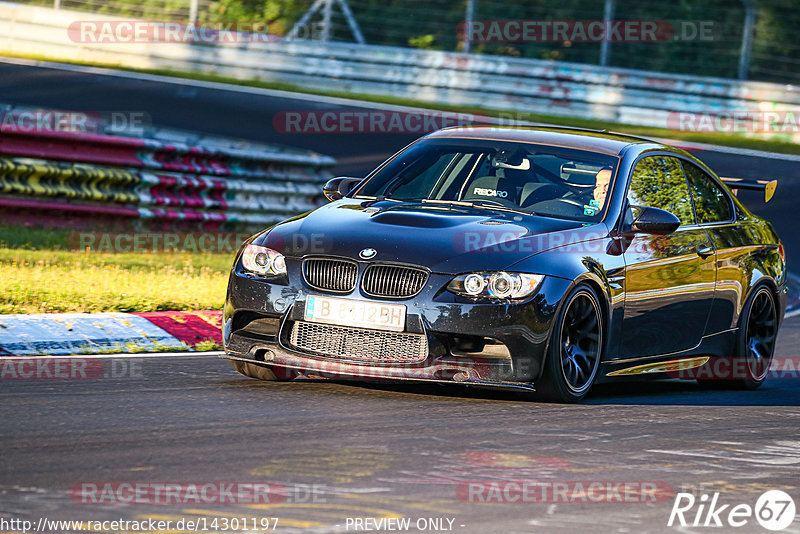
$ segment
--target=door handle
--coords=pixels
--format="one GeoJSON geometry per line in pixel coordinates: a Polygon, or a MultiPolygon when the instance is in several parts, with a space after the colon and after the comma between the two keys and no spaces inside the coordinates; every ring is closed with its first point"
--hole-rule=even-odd
{"type": "Polygon", "coordinates": [[[706,247],[701,247],[697,248],[696,252],[698,256],[699,256],[703,259],[707,258],[715,253],[714,249],[711,247],[706,247]]]}

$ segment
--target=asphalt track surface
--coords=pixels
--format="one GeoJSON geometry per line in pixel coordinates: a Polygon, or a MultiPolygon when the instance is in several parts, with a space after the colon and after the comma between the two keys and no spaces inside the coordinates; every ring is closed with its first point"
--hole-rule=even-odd
{"type": "MultiPolygon", "coordinates": [[[[672,508],[672,492],[720,493],[720,504],[753,503],[767,489],[783,489],[800,502],[800,439],[800,378],[771,379],[755,392],[701,390],[696,383],[676,380],[598,386],[581,406],[534,403],[515,394],[429,385],[369,385],[315,381],[287,383],[263,382],[241,377],[214,355],[187,356],[114,358],[117,378],[3,380],[0,401],[2,468],[0,472],[0,517],[58,520],[169,519],[214,517],[279,518],[280,532],[347,532],[347,517],[452,518],[454,532],[677,532],[666,525],[672,508]],[[70,488],[82,483],[199,483],[210,481],[265,483],[286,489],[286,502],[193,502],[188,495],[168,504],[116,502],[118,497],[103,497],[104,504],[81,503],[101,493],[68,494],[70,488]],[[505,489],[508,481],[535,481],[551,484],[578,482],[650,482],[659,488],[656,502],[585,502],[570,490],[568,502],[471,502],[463,484],[477,481],[492,482],[505,489]]],[[[780,335],[777,357],[795,355],[800,338],[800,318],[789,319],[780,335]]],[[[736,532],[766,532],[754,520],[736,532]]],[[[800,518],[783,532],[800,532],[800,518]]]]}
{"type": "MultiPolygon", "coordinates": [[[[783,489],[800,505],[800,376],[770,380],[756,392],[705,390],[692,381],[664,381],[601,385],[580,405],[541,404],[509,393],[426,385],[376,385],[325,382],[267,383],[241,377],[213,354],[166,357],[114,357],[103,362],[108,376],[82,380],[26,379],[0,381],[0,531],[13,531],[2,519],[95,520],[132,519],[279,518],[278,532],[355,532],[353,518],[408,517],[415,532],[418,520],[438,519],[455,532],[709,532],[709,528],[668,528],[673,492],[720,493],[720,504],[751,504],[767,489],[783,489]],[[284,502],[195,503],[184,493],[179,502],[87,504],[69,490],[83,483],[168,483],[184,485],[217,482],[268,483],[289,493],[284,502]],[[586,503],[572,484],[569,502],[484,502],[461,492],[470,481],[494,482],[506,489],[508,481],[540,481],[548,484],[638,482],[657,483],[657,502],[586,503]]],[[[272,130],[272,116],[283,109],[333,109],[333,104],[18,66],[0,64],[0,101],[79,110],[145,110],[161,125],[307,147],[338,157],[341,174],[361,174],[415,136],[385,135],[285,136],[272,130]]],[[[780,194],[761,212],[777,225],[791,257],[800,259],[793,198],[800,198],[800,174],[794,161],[709,153],[701,155],[721,174],[782,177],[780,194]]],[[[785,320],[775,357],[798,360],[800,317],[785,320]]],[[[736,532],[766,532],[753,518],[736,532]]],[[[800,532],[799,516],[784,532],[800,532]]]]}

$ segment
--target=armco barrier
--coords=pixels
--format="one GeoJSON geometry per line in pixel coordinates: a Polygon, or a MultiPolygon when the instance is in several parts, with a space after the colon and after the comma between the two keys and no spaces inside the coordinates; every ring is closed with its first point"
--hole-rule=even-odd
{"type": "MultiPolygon", "coordinates": [[[[147,136],[138,138],[107,134],[102,123],[94,131],[90,124],[78,132],[20,128],[15,120],[0,123],[0,212],[17,221],[22,214],[33,220],[40,214],[60,213],[75,217],[137,221],[201,223],[202,228],[257,228],[314,208],[322,203],[321,186],[330,175],[333,158],[309,152],[194,135],[168,130],[150,130],[147,136]]],[[[40,110],[28,110],[0,106],[0,113],[47,113],[40,110]]]]}
{"type": "MultiPolygon", "coordinates": [[[[304,41],[215,43],[81,42],[68,28],[77,21],[114,21],[119,19],[102,15],[0,3],[0,51],[121,65],[135,68],[168,69],[216,74],[235,78],[287,82],[318,89],[333,89],[405,97],[446,104],[589,118],[633,124],[669,127],[672,112],[715,113],[795,109],[800,103],[800,88],[785,85],[678,75],[550,61],[341,43],[319,43],[304,41]]],[[[769,134],[790,141],[791,132],[769,134]]]]}

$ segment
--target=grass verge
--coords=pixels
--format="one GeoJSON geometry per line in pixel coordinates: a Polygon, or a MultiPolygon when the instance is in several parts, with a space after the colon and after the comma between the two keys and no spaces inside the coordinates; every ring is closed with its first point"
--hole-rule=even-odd
{"type": "MultiPolygon", "coordinates": [[[[454,106],[407,98],[368,94],[316,89],[285,83],[233,78],[210,74],[162,69],[141,69],[105,63],[86,63],[53,58],[46,56],[10,54],[3,54],[8,57],[101,67],[131,72],[168,76],[189,79],[318,95],[353,99],[398,105],[497,117],[507,117],[510,112],[477,107],[454,106]]],[[[785,141],[752,138],[739,134],[730,134],[718,132],[690,132],[661,128],[638,126],[599,120],[515,112],[514,117],[519,120],[601,130],[607,129],[636,136],[668,138],[673,140],[713,144],[739,148],[751,149],[790,154],[800,154],[800,145],[785,141]]]]}
{"type": "Polygon", "coordinates": [[[0,225],[0,314],[66,312],[132,312],[180,310],[221,309],[232,259],[230,254],[144,253],[121,254],[71,251],[66,249],[66,232],[23,228],[0,225]]]}

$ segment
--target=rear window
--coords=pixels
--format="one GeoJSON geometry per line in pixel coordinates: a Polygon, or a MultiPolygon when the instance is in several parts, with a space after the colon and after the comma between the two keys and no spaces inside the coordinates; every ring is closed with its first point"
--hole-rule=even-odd
{"type": "Polygon", "coordinates": [[[728,195],[707,173],[697,166],[689,162],[683,161],[683,167],[689,183],[698,223],[709,223],[730,221],[732,217],[731,199],[728,195]]]}

